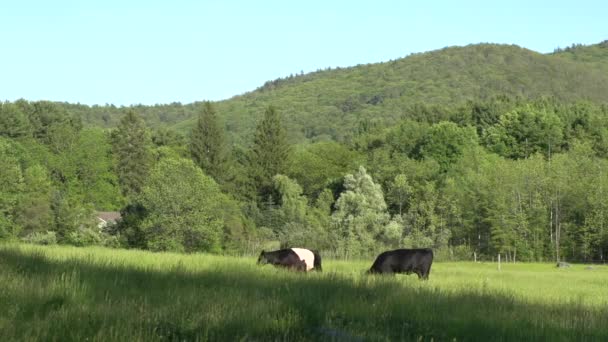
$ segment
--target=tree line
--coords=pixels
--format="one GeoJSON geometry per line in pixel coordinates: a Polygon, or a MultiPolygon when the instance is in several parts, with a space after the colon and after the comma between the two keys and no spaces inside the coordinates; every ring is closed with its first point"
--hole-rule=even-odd
{"type": "Polygon", "coordinates": [[[557,260],[604,261],[608,247],[608,207],[603,200],[608,183],[608,107],[585,102],[565,103],[553,99],[525,100],[501,96],[483,101],[473,101],[453,107],[411,106],[397,123],[388,127],[363,118],[344,141],[324,140],[293,145],[280,110],[269,105],[245,145],[229,141],[215,104],[207,102],[200,107],[196,123],[187,136],[165,127],[151,129],[134,107],[125,113],[115,129],[83,128],[80,115],[54,103],[21,101],[1,103],[0,107],[0,239],[50,244],[98,245],[168,251],[228,253],[251,253],[265,246],[307,246],[337,257],[352,258],[370,255],[391,247],[433,247],[440,259],[469,259],[473,253],[488,260],[499,253],[510,260],[535,261],[557,260]],[[118,224],[98,228],[95,211],[121,211],[122,219],[118,224]]]}

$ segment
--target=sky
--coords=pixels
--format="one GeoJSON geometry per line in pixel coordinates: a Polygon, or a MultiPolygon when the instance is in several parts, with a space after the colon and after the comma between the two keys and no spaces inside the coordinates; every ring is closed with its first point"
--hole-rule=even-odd
{"type": "Polygon", "coordinates": [[[515,0],[507,1],[355,1],[262,1],[210,1],[178,0],[166,1],[90,0],[20,1],[0,0],[0,101],[17,99],[63,101],[93,105],[164,104],[174,102],[188,103],[205,100],[221,100],[253,90],[267,81],[293,74],[338,66],[344,67],[405,57],[411,53],[428,51],[450,46],[485,42],[515,44],[543,53],[575,43],[592,44],[608,39],[608,1],[515,0]]]}

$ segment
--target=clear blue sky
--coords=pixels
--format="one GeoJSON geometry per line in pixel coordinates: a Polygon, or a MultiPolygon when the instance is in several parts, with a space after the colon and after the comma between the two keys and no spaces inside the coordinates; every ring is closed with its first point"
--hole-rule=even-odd
{"type": "Polygon", "coordinates": [[[186,103],[201,100],[219,100],[252,90],[266,81],[302,71],[307,72],[322,68],[384,61],[401,57],[413,52],[421,52],[453,45],[487,42],[516,44],[544,53],[575,43],[592,44],[608,38],[608,1],[504,1],[496,5],[493,1],[287,1],[153,1],[106,0],[102,1],[57,1],[1,0],[0,8],[0,101],[17,99],[65,101],[92,104],[112,103],[118,105],[167,103],[175,101],[186,103]]]}

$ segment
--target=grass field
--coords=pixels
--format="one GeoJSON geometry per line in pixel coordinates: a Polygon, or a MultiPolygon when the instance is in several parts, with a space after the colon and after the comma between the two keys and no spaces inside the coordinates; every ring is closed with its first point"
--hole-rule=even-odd
{"type": "Polygon", "coordinates": [[[252,341],[295,340],[364,341],[412,340],[459,341],[541,340],[554,341],[608,340],[608,266],[595,266],[589,271],[583,264],[560,270],[549,264],[503,264],[500,273],[492,263],[434,263],[429,282],[420,282],[416,276],[367,276],[362,273],[372,262],[324,261],[324,272],[304,274],[255,265],[255,259],[202,255],[182,255],[96,248],[48,247],[0,244],[0,341],[145,341],[166,340],[170,341],[199,340],[252,341]]]}

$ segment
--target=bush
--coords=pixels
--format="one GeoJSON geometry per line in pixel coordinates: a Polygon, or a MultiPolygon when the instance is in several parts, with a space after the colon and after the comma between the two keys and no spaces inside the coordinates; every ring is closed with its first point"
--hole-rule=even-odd
{"type": "Polygon", "coordinates": [[[103,237],[101,232],[92,229],[86,228],[82,228],[75,231],[69,233],[67,237],[65,242],[69,244],[82,247],[85,246],[98,245],[102,245],[103,237]]]}
{"type": "Polygon", "coordinates": [[[34,232],[27,235],[21,238],[21,240],[28,243],[44,245],[53,245],[57,243],[57,239],[55,231],[47,231],[45,232],[34,232]]]}
{"type": "Polygon", "coordinates": [[[118,236],[104,234],[102,235],[103,239],[102,244],[104,247],[113,248],[119,248],[123,247],[121,240],[118,236]]]}
{"type": "Polygon", "coordinates": [[[473,250],[468,246],[464,245],[460,245],[460,246],[451,247],[453,260],[464,261],[469,261],[473,260],[473,250]]]}
{"type": "Polygon", "coordinates": [[[16,226],[11,222],[12,221],[0,212],[0,240],[10,240],[15,238],[19,231],[19,227],[16,226]]]}
{"type": "Polygon", "coordinates": [[[469,246],[461,245],[460,246],[450,247],[443,247],[434,249],[434,260],[439,261],[471,261],[473,258],[473,252],[469,246]]]}

